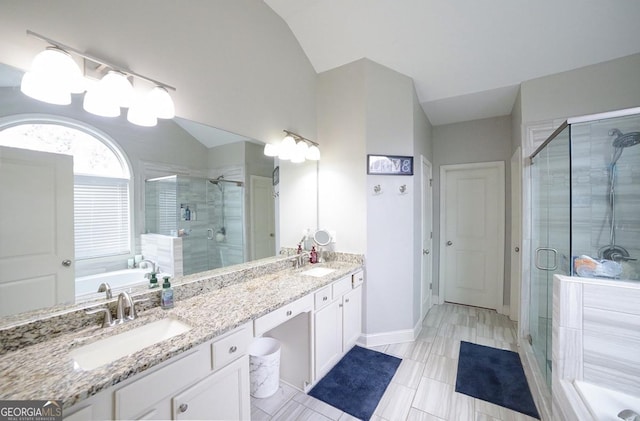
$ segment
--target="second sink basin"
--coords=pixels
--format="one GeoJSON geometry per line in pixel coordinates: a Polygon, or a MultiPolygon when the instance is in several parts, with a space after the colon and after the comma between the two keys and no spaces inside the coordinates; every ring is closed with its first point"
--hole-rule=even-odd
{"type": "Polygon", "coordinates": [[[104,338],[97,341],[80,347],[71,351],[70,355],[78,368],[85,370],[90,370],[111,362],[149,346],[168,339],[190,330],[191,326],[181,321],[174,318],[168,317],[130,330],[125,332],[104,338]]]}
{"type": "Polygon", "coordinates": [[[328,268],[322,267],[317,267],[301,272],[302,276],[303,275],[318,277],[321,277],[329,274],[335,271],[335,269],[328,268]]]}

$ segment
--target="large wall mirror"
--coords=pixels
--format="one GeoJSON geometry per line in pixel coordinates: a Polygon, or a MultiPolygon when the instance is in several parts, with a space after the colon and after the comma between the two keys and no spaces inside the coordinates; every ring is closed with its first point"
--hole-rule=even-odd
{"type": "MultiPolygon", "coordinates": [[[[62,191],[70,192],[70,204],[62,211],[75,240],[66,267],[73,273],[73,288],[55,286],[55,275],[40,276],[40,280],[19,286],[19,279],[38,278],[31,269],[45,265],[40,257],[48,244],[55,249],[58,230],[55,207],[61,198],[55,195],[54,177],[28,170],[10,173],[6,165],[0,200],[4,204],[0,220],[0,296],[21,296],[21,299],[2,302],[0,319],[29,310],[87,302],[105,298],[93,281],[81,285],[75,281],[126,273],[139,281],[123,280],[123,289],[128,283],[139,283],[140,276],[151,270],[147,262],[137,262],[136,258],[149,259],[148,254],[180,243],[179,257],[172,262],[153,256],[160,271],[186,275],[277,255],[279,245],[278,204],[282,200],[296,200],[291,197],[303,193],[310,198],[317,198],[317,167],[315,162],[288,168],[295,174],[294,179],[304,181],[300,188],[295,183],[273,183],[274,159],[263,155],[263,142],[177,117],[172,120],[159,120],[158,127],[142,128],[129,123],[124,116],[102,119],[83,110],[80,95],[68,106],[53,106],[29,98],[19,91],[22,71],[0,63],[0,146],[22,150],[29,149],[29,143],[49,143],[49,152],[74,155],[73,174],[62,191]],[[29,183],[39,185],[38,200],[21,194],[29,183]],[[11,128],[21,144],[8,144],[1,139],[11,128]],[[107,192],[106,203],[98,203],[96,191],[107,192]],[[103,226],[112,236],[92,237],[103,226]],[[142,273],[132,275],[129,266],[142,266],[142,273]],[[45,222],[35,222],[38,215],[48,215],[45,222]],[[25,259],[16,258],[18,252],[32,255],[25,259]],[[119,166],[108,167],[107,161],[119,162],[119,166]],[[181,263],[180,270],[172,264],[181,263]]],[[[300,212],[306,217],[285,228],[296,233],[305,228],[316,228],[317,202],[300,212]]],[[[13,159],[6,152],[0,158],[13,159]]],[[[293,246],[287,237],[285,246],[293,246]]]]}

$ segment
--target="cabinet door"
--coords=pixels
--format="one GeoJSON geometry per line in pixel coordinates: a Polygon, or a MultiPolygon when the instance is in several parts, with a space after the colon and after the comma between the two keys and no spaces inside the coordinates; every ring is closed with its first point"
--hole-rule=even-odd
{"type": "Polygon", "coordinates": [[[173,398],[172,403],[173,419],[180,420],[192,420],[217,419],[230,420],[250,420],[250,408],[249,369],[248,356],[244,356],[216,372],[173,398]]]}
{"type": "Polygon", "coordinates": [[[342,354],[342,300],[335,300],[325,307],[315,313],[315,371],[316,379],[319,379],[326,374],[340,358],[342,354]]]}
{"type": "Polygon", "coordinates": [[[343,296],[343,335],[342,339],[343,347],[343,352],[347,351],[354,345],[361,334],[362,330],[362,287],[358,287],[343,296]]]}

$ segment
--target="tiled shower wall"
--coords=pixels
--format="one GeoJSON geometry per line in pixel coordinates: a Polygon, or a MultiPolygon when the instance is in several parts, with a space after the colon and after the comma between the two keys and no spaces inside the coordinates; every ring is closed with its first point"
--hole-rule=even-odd
{"type": "MultiPolygon", "coordinates": [[[[599,249],[610,244],[610,212],[608,204],[609,172],[615,135],[609,135],[609,131],[617,127],[622,133],[640,132],[640,115],[572,125],[571,140],[572,188],[572,251],[574,256],[585,254],[597,258],[599,249]]],[[[640,192],[640,145],[625,148],[616,165],[615,198],[616,244],[625,248],[632,258],[640,259],[640,192]]],[[[640,264],[637,260],[623,263],[623,279],[640,279],[640,264]]]]}
{"type": "Polygon", "coordinates": [[[233,183],[222,182],[217,185],[210,183],[207,179],[183,176],[174,176],[158,180],[146,181],[145,186],[145,225],[147,233],[155,233],[170,236],[180,235],[182,240],[182,261],[184,275],[190,274],[244,262],[243,202],[244,188],[233,183]],[[191,220],[184,220],[180,207],[188,207],[191,213],[191,220]],[[224,225],[226,236],[220,242],[216,235],[224,225]],[[224,189],[224,224],[222,217],[222,193],[224,189]]]}

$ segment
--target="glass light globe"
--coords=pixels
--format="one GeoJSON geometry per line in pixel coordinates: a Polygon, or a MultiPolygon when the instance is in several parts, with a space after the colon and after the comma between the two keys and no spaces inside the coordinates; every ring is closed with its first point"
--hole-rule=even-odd
{"type": "Polygon", "coordinates": [[[166,88],[159,86],[155,86],[149,93],[149,103],[153,108],[157,118],[170,119],[175,117],[175,107],[173,101],[166,88]]]}
{"type": "Polygon", "coordinates": [[[280,159],[285,160],[289,160],[293,156],[295,149],[296,143],[293,137],[287,135],[282,141],[278,155],[280,159]]]}
{"type": "Polygon", "coordinates": [[[320,152],[319,148],[315,145],[311,145],[307,151],[305,158],[308,160],[316,161],[320,160],[320,152]]]}

